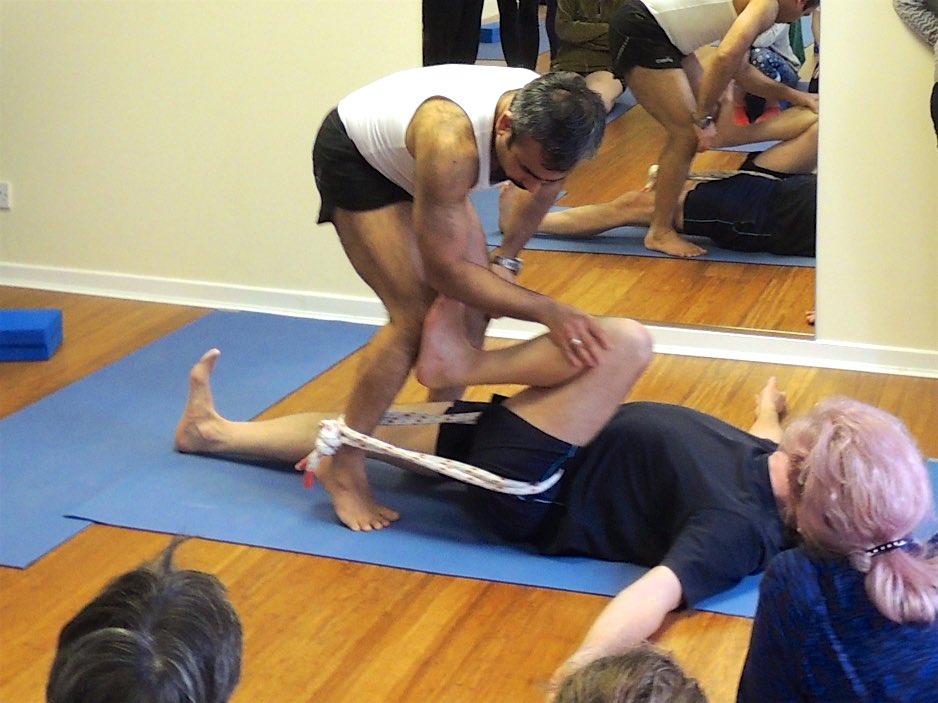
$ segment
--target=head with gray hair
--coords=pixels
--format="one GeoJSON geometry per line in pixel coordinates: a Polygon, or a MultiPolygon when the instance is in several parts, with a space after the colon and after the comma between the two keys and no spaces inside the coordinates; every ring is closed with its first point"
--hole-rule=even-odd
{"type": "Polygon", "coordinates": [[[687,676],[676,662],[664,652],[650,645],[645,644],[634,647],[622,654],[601,658],[576,671],[563,682],[555,698],[555,703],[708,703],[696,680],[687,676]]]}
{"type": "Polygon", "coordinates": [[[46,689],[47,703],[226,703],[240,678],[242,647],[241,623],[222,583],[212,575],[196,571],[175,569],[172,562],[177,540],[153,564],[145,565],[119,576],[65,625],[60,634],[57,651],[46,689]]]}
{"type": "Polygon", "coordinates": [[[519,89],[511,102],[512,132],[509,144],[518,139],[532,139],[541,145],[544,168],[558,172],[569,171],[581,161],[592,157],[598,149],[604,135],[606,112],[601,97],[588,87],[583,77],[571,72],[556,72],[542,75],[519,89]]]}

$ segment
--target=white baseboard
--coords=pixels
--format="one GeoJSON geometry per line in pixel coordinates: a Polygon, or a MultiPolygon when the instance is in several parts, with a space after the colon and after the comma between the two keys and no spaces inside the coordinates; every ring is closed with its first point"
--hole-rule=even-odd
{"type": "MultiPolygon", "coordinates": [[[[340,320],[368,324],[382,324],[387,318],[378,298],[339,295],[296,290],[260,288],[175,279],[125,275],[102,272],[0,263],[0,280],[4,285],[220,309],[254,311],[293,316],[340,320]]],[[[938,378],[938,350],[900,348],[709,329],[697,329],[650,325],[657,353],[859,371],[930,378],[938,378]]],[[[503,319],[494,321],[489,330],[490,335],[515,339],[527,339],[541,333],[544,328],[534,323],[503,319]]]]}

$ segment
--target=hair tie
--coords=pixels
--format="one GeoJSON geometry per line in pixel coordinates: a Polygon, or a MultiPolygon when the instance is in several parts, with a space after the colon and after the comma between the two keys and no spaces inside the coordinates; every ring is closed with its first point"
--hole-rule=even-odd
{"type": "Polygon", "coordinates": [[[906,546],[911,542],[907,537],[887,542],[866,550],[865,553],[871,557],[886,553],[906,546]]]}

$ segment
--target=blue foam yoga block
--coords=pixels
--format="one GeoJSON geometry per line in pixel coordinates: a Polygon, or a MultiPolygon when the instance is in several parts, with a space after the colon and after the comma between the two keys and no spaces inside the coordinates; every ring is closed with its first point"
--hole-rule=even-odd
{"type": "Polygon", "coordinates": [[[482,25],[480,29],[480,43],[496,43],[500,42],[500,37],[499,24],[496,22],[482,25]]]}
{"type": "Polygon", "coordinates": [[[0,361],[28,361],[49,359],[61,345],[63,337],[62,312],[56,308],[43,310],[0,310],[0,361]]]}

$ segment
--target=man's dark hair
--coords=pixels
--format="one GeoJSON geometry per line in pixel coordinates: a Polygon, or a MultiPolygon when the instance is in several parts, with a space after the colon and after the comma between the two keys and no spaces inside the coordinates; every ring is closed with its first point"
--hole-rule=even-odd
{"type": "Polygon", "coordinates": [[[59,636],[57,652],[46,689],[47,703],[226,703],[234,690],[240,677],[242,646],[241,623],[222,583],[213,575],[196,571],[175,569],[171,560],[179,541],[175,541],[156,561],[119,576],[65,625],[59,636]]]}
{"type": "Polygon", "coordinates": [[[511,140],[526,138],[535,140],[541,145],[544,167],[552,171],[567,172],[583,159],[593,157],[604,136],[606,113],[601,97],[588,87],[583,77],[571,72],[556,72],[542,75],[519,89],[511,103],[512,123],[511,140]]]}

